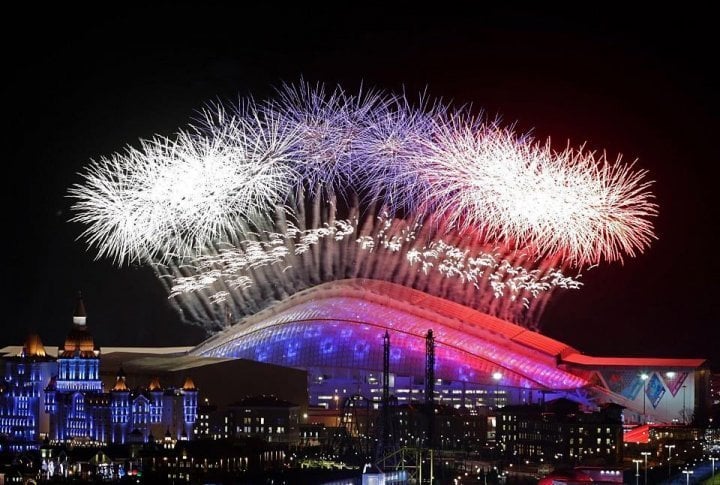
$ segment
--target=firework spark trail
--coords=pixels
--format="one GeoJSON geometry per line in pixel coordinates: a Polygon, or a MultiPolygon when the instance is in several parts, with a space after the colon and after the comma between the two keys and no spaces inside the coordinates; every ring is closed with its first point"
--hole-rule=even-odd
{"type": "Polygon", "coordinates": [[[579,284],[562,271],[637,255],[655,238],[651,220],[657,211],[644,171],[583,149],[553,150],[549,141],[542,144],[469,112],[423,98],[414,104],[405,97],[365,89],[355,93],[302,83],[280,89],[276,98],[257,103],[247,99],[229,108],[217,104],[204,110],[196,123],[172,138],[156,137],[90,164],[70,193],[75,200],[73,220],[87,225],[81,237],[97,249],[98,257],[109,257],[119,264],[134,262],[154,264],[190,321],[216,321],[218,303],[232,304],[238,314],[246,314],[317,283],[344,278],[379,278],[442,296],[516,322],[536,319],[554,288],[574,288],[579,284]]]}
{"type": "MultiPolygon", "coordinates": [[[[241,241],[238,246],[219,249],[216,254],[204,254],[196,258],[188,265],[183,266],[186,271],[191,270],[194,274],[190,276],[178,276],[173,279],[169,297],[173,298],[185,293],[207,289],[220,280],[224,280],[231,288],[246,288],[252,285],[252,278],[239,273],[279,263],[285,263],[290,252],[286,243],[294,240],[294,255],[303,255],[314,245],[318,244],[322,238],[331,237],[338,241],[353,233],[355,229],[350,221],[340,220],[333,227],[327,226],[303,231],[290,224],[286,233],[266,233],[267,241],[249,240],[241,241]]],[[[213,296],[214,300],[221,301],[221,296],[213,296]]]]}
{"type": "Polygon", "coordinates": [[[207,254],[196,259],[193,276],[173,276],[170,289],[170,298],[188,298],[188,294],[203,291],[214,305],[233,300],[233,291],[246,289],[253,285],[254,278],[248,273],[255,271],[264,271],[269,266],[279,264],[283,266],[282,273],[297,281],[303,278],[303,272],[298,273],[289,262],[290,255],[302,256],[324,240],[331,246],[324,249],[338,253],[337,243],[354,241],[365,251],[378,253],[376,259],[384,263],[363,274],[387,280],[394,280],[396,275],[413,271],[428,276],[436,274],[445,279],[457,279],[460,285],[470,284],[477,290],[490,289],[495,298],[507,298],[513,302],[517,300],[527,309],[533,299],[541,297],[557,288],[576,289],[581,285],[578,281],[553,268],[528,270],[521,266],[515,266],[498,254],[484,252],[474,253],[439,240],[430,242],[423,246],[414,246],[422,226],[418,223],[408,226],[394,221],[385,214],[376,218],[375,231],[360,237],[350,237],[356,234],[357,221],[335,220],[333,227],[325,223],[322,227],[302,230],[289,223],[285,233],[267,233],[264,241],[243,241],[236,247],[220,249],[216,254],[207,254]],[[387,265],[394,260],[393,266],[387,265]]]}

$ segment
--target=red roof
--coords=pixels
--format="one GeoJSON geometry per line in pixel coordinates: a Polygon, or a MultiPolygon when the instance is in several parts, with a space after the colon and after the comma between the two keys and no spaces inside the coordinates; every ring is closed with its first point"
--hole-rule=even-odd
{"type": "MultiPolygon", "coordinates": [[[[349,282],[342,281],[348,286],[357,286],[365,290],[370,290],[380,295],[398,300],[410,302],[414,305],[423,307],[447,317],[456,319],[478,330],[493,333],[533,350],[552,355],[576,352],[578,351],[564,343],[518,325],[484,313],[452,301],[430,295],[414,289],[383,281],[359,279],[355,281],[349,282]]],[[[337,281],[333,286],[339,286],[337,281]]]]}
{"type": "Polygon", "coordinates": [[[650,425],[642,425],[634,428],[624,433],[623,438],[623,442],[628,443],[640,443],[644,444],[649,442],[649,433],[650,425]]]}
{"type": "Polygon", "coordinates": [[[589,356],[578,353],[573,353],[563,357],[563,362],[573,364],[585,366],[606,366],[611,367],[618,366],[641,367],[649,367],[656,368],[660,367],[675,368],[681,367],[690,368],[697,368],[703,366],[707,360],[703,359],[663,358],[627,357],[597,357],[589,356]]]}

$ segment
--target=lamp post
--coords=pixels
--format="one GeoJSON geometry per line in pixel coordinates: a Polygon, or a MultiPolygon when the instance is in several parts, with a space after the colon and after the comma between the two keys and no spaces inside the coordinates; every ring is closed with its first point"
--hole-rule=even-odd
{"type": "Polygon", "coordinates": [[[689,485],[690,475],[694,473],[692,470],[685,470],[681,472],[685,474],[686,474],[686,485],[689,485]]]}
{"type": "Polygon", "coordinates": [[[336,417],[337,425],[339,428],[341,420],[339,410],[339,397],[336,393],[333,397],[335,403],[336,417]]]}
{"type": "Polygon", "coordinates": [[[718,458],[712,457],[708,458],[712,461],[712,477],[714,477],[715,469],[715,461],[719,459],[718,458]]]}
{"type": "Polygon", "coordinates": [[[664,445],[668,450],[668,476],[669,480],[671,476],[671,465],[672,449],[677,445],[664,445]]]}
{"type": "Polygon", "coordinates": [[[495,391],[495,406],[496,410],[499,407],[498,404],[499,382],[502,378],[502,373],[501,373],[497,371],[492,374],[492,377],[496,384],[495,391]]]}
{"type": "Polygon", "coordinates": [[[639,470],[639,464],[643,461],[638,459],[636,459],[631,460],[635,463],[636,469],[636,475],[635,473],[636,481],[636,485],[639,483],[639,475],[640,477],[639,470]]]}
{"type": "Polygon", "coordinates": [[[686,413],[686,385],[682,385],[683,395],[683,401],[682,414],[683,424],[687,424],[686,413]]]}
{"type": "Polygon", "coordinates": [[[641,453],[644,457],[644,484],[647,485],[648,481],[647,480],[647,457],[652,453],[648,452],[641,452],[641,453]]]}
{"type": "Polygon", "coordinates": [[[649,379],[649,375],[647,373],[643,372],[644,373],[641,373],[640,377],[643,383],[643,423],[647,422],[646,421],[646,398],[647,380],[649,379]]]}

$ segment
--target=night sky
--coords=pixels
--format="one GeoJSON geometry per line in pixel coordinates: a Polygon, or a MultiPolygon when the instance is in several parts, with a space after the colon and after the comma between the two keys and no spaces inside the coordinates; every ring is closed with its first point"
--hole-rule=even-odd
{"type": "Polygon", "coordinates": [[[45,344],[58,346],[68,331],[77,290],[82,290],[96,342],[100,345],[191,345],[203,339],[202,330],[181,324],[150,270],[138,267],[119,269],[94,257],[77,238],[83,227],[71,222],[67,188],[80,180],[77,174],[91,159],[107,155],[154,133],[169,135],[187,123],[206,102],[251,94],[262,99],[283,81],[322,81],[354,89],[360,84],[413,93],[427,88],[431,95],[480,108],[542,139],[551,136],[558,148],[570,143],[638,160],[638,167],[650,171],[661,212],[655,224],[659,238],[645,254],[621,264],[603,265],[583,274],[584,288],[555,296],[542,319],[542,331],[589,354],[710,358],[714,368],[720,367],[717,243],[718,88],[715,19],[707,12],[523,11],[453,8],[433,12],[417,5],[398,10],[365,2],[355,10],[308,6],[232,9],[203,5],[176,5],[169,2],[153,8],[96,11],[63,5],[47,9],[34,6],[4,20],[15,29],[3,29],[4,153],[5,255],[2,344],[20,344],[29,330],[39,331],[45,344]]]}

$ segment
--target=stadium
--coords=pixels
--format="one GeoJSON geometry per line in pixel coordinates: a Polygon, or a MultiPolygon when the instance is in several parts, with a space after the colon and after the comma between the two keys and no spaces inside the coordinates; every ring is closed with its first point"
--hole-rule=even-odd
{"type": "Polygon", "coordinates": [[[592,408],[611,401],[624,406],[626,422],[688,422],[697,405],[704,401],[709,373],[700,359],[618,358],[588,356],[569,346],[539,333],[443,299],[391,283],[369,280],[345,280],[325,284],[303,291],[209,339],[191,351],[194,355],[242,358],[309,370],[309,403],[331,408],[353,394],[371,397],[378,403],[382,389],[383,335],[388,332],[391,344],[390,358],[391,390],[400,401],[421,400],[424,387],[426,332],[432,328],[435,340],[435,371],[437,400],[449,405],[468,408],[535,402],[560,396],[575,400],[592,408]]]}
{"type": "Polygon", "coordinates": [[[201,326],[214,335],[191,351],[196,356],[243,358],[308,370],[310,403],[331,408],[350,396],[361,395],[379,404],[384,380],[400,403],[423,399],[430,378],[435,399],[456,407],[489,407],[567,397],[591,407],[611,402],[624,406],[626,421],[688,422],[706,400],[708,372],[701,359],[594,358],[538,332],[542,311],[553,292],[579,290],[583,268],[636,256],[654,240],[652,219],[657,213],[645,171],[581,148],[557,149],[472,112],[433,101],[363,89],[355,93],[301,83],[279,89],[276,97],[259,103],[247,98],[232,106],[215,105],[204,109],[196,123],[173,138],[156,137],[91,164],[69,195],[76,200],[74,220],[87,225],[83,237],[102,256],[121,264],[138,263],[153,266],[184,322],[201,326]]]}

